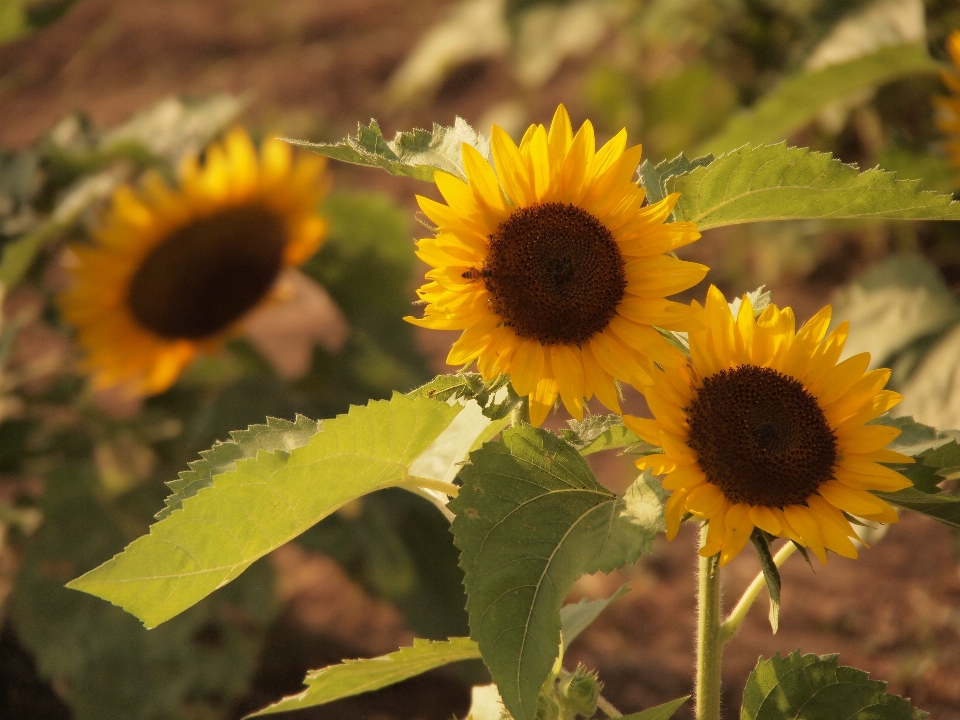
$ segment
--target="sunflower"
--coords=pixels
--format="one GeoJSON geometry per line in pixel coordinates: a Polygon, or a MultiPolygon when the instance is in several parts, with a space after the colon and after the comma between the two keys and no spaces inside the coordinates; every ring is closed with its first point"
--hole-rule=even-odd
{"type": "Polygon", "coordinates": [[[948,39],[947,48],[954,66],[953,72],[946,71],[942,72],[942,80],[951,92],[951,96],[934,98],[943,115],[936,120],[939,129],[952,138],[944,144],[951,164],[956,168],[960,168],[960,30],[952,32],[948,39]]]}
{"type": "Polygon", "coordinates": [[[473,146],[462,145],[466,182],[440,171],[434,177],[447,205],[418,196],[421,211],[437,226],[435,237],[418,241],[418,256],[432,267],[417,294],[426,305],[424,318],[405,318],[425,328],[464,330],[449,352],[447,364],[461,366],[475,361],[485,380],[506,372],[519,396],[529,396],[530,421],[539,426],[559,396],[572,416],[583,418],[583,401],[595,395],[611,410],[620,413],[616,380],[634,383],[650,379],[642,360],[647,357],[661,365],[677,364],[679,356],[655,329],[690,330],[696,322],[691,307],[664,298],[696,284],[706,275],[707,267],[665,254],[700,237],[693,222],[666,222],[679,196],[675,194],[642,208],[645,192],[632,181],[641,156],[641,146],[627,148],[625,129],[596,151],[593,127],[588,120],[574,135],[565,107],[558,107],[548,132],[543,125],[530,125],[518,147],[500,127],[492,127],[493,168],[473,146]]]}
{"type": "Polygon", "coordinates": [[[845,321],[823,340],[831,318],[831,307],[824,307],[796,333],[793,310],[769,305],[756,320],[749,298],[744,297],[735,318],[719,289],[711,286],[703,313],[704,329],[689,334],[691,358],[685,365],[658,373],[655,381],[641,388],[656,419],[624,418],[625,424],[642,438],[664,450],[636,461],[640,468],[665,477],[662,485],[672,493],[665,507],[668,540],[676,536],[683,516],[689,512],[709,522],[707,538],[699,553],[707,558],[719,553],[721,566],[738,554],[756,528],[809,548],[825,563],[827,549],[845,557],[856,558],[855,535],[846,514],[890,524],[898,519],[893,507],[869,491],[894,491],[912,486],[909,480],[881,463],[913,463],[912,458],[885,448],[901,431],[889,426],[867,424],[898,403],[901,395],[883,388],[891,373],[886,369],[867,371],[870,353],[861,353],[838,363],[849,329],[845,321]]]}
{"type": "Polygon", "coordinates": [[[214,350],[246,314],[269,297],[279,275],[286,267],[300,264],[317,250],[326,231],[326,222],[314,211],[326,188],[323,157],[303,156],[294,163],[289,145],[278,140],[267,140],[258,161],[256,149],[245,132],[237,129],[207,150],[205,163],[188,157],[181,167],[179,191],[170,188],[157,174],[148,175],[140,192],[125,185],[117,190],[99,226],[93,230],[94,245],[73,248],[72,284],[59,300],[64,317],[77,328],[79,342],[86,352],[85,365],[97,387],[121,386],[133,394],[153,394],[167,389],[197,354],[214,350]]]}

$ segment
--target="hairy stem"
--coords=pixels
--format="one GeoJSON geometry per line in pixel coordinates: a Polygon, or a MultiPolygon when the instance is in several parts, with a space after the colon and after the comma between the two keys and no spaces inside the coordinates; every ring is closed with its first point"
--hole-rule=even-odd
{"type": "Polygon", "coordinates": [[[616,718],[623,717],[622,713],[617,710],[610,702],[601,695],[597,700],[597,707],[610,718],[616,718]]]}
{"type": "MultiPolygon", "coordinates": [[[[762,571],[748,587],[733,610],[720,627],[720,641],[723,645],[734,636],[741,626],[753,604],[766,584],[762,571]]],[[[776,554],[773,559],[775,564],[778,568],[796,551],[797,547],[793,542],[787,542],[776,554]]]]}
{"type": "MultiPolygon", "coordinates": [[[[721,683],[721,665],[723,645],[720,639],[720,619],[721,613],[719,572],[716,556],[709,558],[699,557],[698,620],[697,639],[696,699],[695,716],[696,720],[720,720],[721,683]]],[[[705,524],[702,531],[705,542],[707,529],[705,524]]]]}

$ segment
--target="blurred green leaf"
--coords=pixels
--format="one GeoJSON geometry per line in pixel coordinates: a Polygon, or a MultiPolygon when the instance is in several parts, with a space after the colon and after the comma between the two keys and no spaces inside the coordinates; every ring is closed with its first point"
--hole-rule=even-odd
{"type": "Polygon", "coordinates": [[[722,153],[747,144],[769,143],[784,140],[813,120],[821,109],[833,101],[844,99],[861,90],[874,88],[897,79],[923,73],[938,73],[942,66],[931,58],[924,46],[915,44],[883,48],[872,54],[812,72],[806,72],[787,78],[752,107],[733,116],[718,134],[698,146],[693,154],[722,153]]]}
{"type": "Polygon", "coordinates": [[[256,717],[321,705],[343,698],[379,689],[453,662],[479,658],[480,654],[477,644],[468,638],[453,638],[445,641],[414,640],[414,644],[384,656],[368,659],[352,660],[309,673],[304,682],[307,688],[299,694],[289,696],[247,717],[256,717]]]}
{"type": "Polygon", "coordinates": [[[15,39],[21,35],[26,34],[30,29],[27,19],[23,0],[0,0],[0,43],[15,39]]]}
{"type": "Polygon", "coordinates": [[[956,529],[960,529],[960,498],[947,493],[941,493],[931,494],[916,488],[909,488],[892,493],[882,492],[874,492],[874,494],[890,503],[917,513],[924,515],[956,529]]]}
{"type": "Polygon", "coordinates": [[[284,139],[294,145],[340,161],[373,167],[379,167],[394,175],[410,177],[431,182],[436,171],[441,170],[464,179],[461,145],[466,143],[476,148],[485,157],[490,157],[489,141],[469,126],[463,119],[457,117],[453,128],[434,124],[431,131],[416,129],[406,132],[398,132],[391,142],[385,139],[376,121],[372,119],[368,126],[358,125],[357,136],[349,136],[337,143],[312,143],[305,140],[284,139]]]}
{"type": "Polygon", "coordinates": [[[149,534],[134,541],[120,555],[69,583],[68,587],[102,597],[140,618],[150,628],[170,619],[241,574],[253,561],[297,536],[347,502],[379,489],[411,481],[409,468],[462,410],[442,403],[396,395],[389,401],[374,401],[364,407],[351,407],[349,413],[324,422],[323,431],[313,436],[306,445],[290,452],[258,453],[256,457],[237,462],[236,470],[214,476],[214,484],[183,503],[181,509],[152,525],[149,534]]]}
{"type": "Polygon", "coordinates": [[[928,260],[918,255],[895,255],[874,266],[838,292],[832,302],[834,325],[846,319],[851,323],[845,350],[846,355],[871,352],[871,367],[888,367],[897,354],[912,343],[926,336],[938,334],[960,319],[960,304],[948,288],[939,270],[928,260]]]}
{"type": "Polygon", "coordinates": [[[504,432],[498,442],[491,442],[470,455],[470,463],[460,473],[465,486],[449,507],[457,514],[452,527],[465,575],[472,637],[476,639],[508,710],[518,720],[534,720],[538,694],[558,655],[561,642],[560,610],[564,598],[575,580],[584,573],[611,570],[633,561],[650,548],[656,532],[663,530],[662,501],[665,494],[657,482],[644,474],[633,484],[624,497],[618,497],[598,484],[584,458],[572,447],[547,431],[522,424],[504,432]]]}
{"type": "Polygon", "coordinates": [[[564,606],[560,610],[560,619],[564,652],[576,638],[599,617],[602,612],[611,604],[631,590],[628,585],[624,584],[611,597],[594,600],[583,599],[576,603],[572,603],[564,606]]]}
{"type": "Polygon", "coordinates": [[[917,362],[914,370],[899,389],[904,398],[900,406],[901,411],[918,417],[927,423],[940,427],[960,427],[960,362],[960,324],[956,324],[937,341],[917,362]]]}
{"type": "Polygon", "coordinates": [[[95,471],[88,463],[62,462],[47,478],[41,506],[46,521],[26,545],[13,598],[13,616],[19,638],[35,657],[40,674],[54,683],[71,707],[73,720],[167,720],[229,720],[234,706],[248,691],[248,683],[254,671],[267,626],[275,611],[272,576],[268,564],[260,562],[224,592],[204,601],[161,628],[147,633],[134,617],[100,600],[63,588],[65,580],[104,561],[147,526],[155,500],[155,488],[145,488],[108,505],[97,498],[95,471]]]}
{"type": "Polygon", "coordinates": [[[681,706],[689,700],[689,695],[636,713],[623,716],[621,720],[669,720],[681,706]]]}
{"type": "Polygon", "coordinates": [[[868,674],[859,670],[839,665],[837,655],[801,655],[799,650],[783,658],[778,654],[769,660],[761,659],[748,677],[740,716],[742,720],[835,720],[840,717],[849,720],[922,720],[927,714],[910,706],[909,700],[885,693],[886,683],[870,680],[868,674]]]}
{"type": "Polygon", "coordinates": [[[860,173],[856,167],[844,164],[830,155],[780,144],[743,148],[721,155],[708,166],[699,168],[688,174],[671,178],[666,183],[668,192],[681,192],[681,197],[674,211],[675,220],[695,222],[700,230],[747,222],[806,219],[901,219],[960,220],[960,202],[954,202],[951,196],[920,190],[919,180],[897,180],[893,174],[874,169],[860,173]]]}
{"type": "Polygon", "coordinates": [[[160,521],[182,506],[184,499],[195,496],[201,489],[214,485],[214,476],[235,470],[237,461],[256,457],[260,451],[269,453],[280,452],[287,454],[293,450],[306,445],[310,438],[322,430],[322,424],[299,414],[293,422],[269,417],[266,424],[249,426],[247,430],[230,432],[232,440],[214,445],[211,449],[200,453],[202,459],[189,463],[190,470],[179,473],[179,479],[167,483],[173,493],[165,499],[166,507],[155,515],[160,521]]]}

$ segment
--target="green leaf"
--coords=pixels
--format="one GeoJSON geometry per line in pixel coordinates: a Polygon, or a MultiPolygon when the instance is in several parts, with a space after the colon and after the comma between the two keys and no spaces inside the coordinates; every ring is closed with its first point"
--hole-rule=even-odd
{"type": "Polygon", "coordinates": [[[473,453],[460,475],[465,485],[449,507],[457,514],[452,527],[465,575],[471,630],[508,710],[518,720],[534,720],[539,692],[558,656],[561,642],[560,607],[574,581],[583,574],[611,570],[631,562],[650,549],[656,533],[663,529],[662,503],[666,494],[655,480],[643,474],[621,498],[599,485],[583,457],[572,447],[547,431],[521,424],[503,433],[500,439],[473,453]]]}
{"type": "Polygon", "coordinates": [[[711,153],[690,160],[681,152],[676,158],[660,162],[655,166],[648,160],[644,160],[638,168],[641,183],[646,191],[646,199],[651,204],[663,200],[669,193],[666,188],[666,182],[672,178],[688,174],[696,168],[708,166],[715,158],[711,153]]]}
{"type": "Polygon", "coordinates": [[[690,696],[686,696],[633,714],[622,716],[621,720],[669,720],[681,706],[688,701],[690,696]]]}
{"type": "Polygon", "coordinates": [[[844,348],[848,355],[870,351],[873,367],[889,367],[892,360],[907,347],[924,337],[939,334],[960,319],[960,304],[951,292],[938,268],[920,255],[895,255],[874,266],[840,291],[832,304],[836,321],[846,320],[850,321],[850,331],[844,348]]]}
{"type": "Polygon", "coordinates": [[[757,552],[768,591],[769,601],[769,620],[773,634],[778,632],[781,586],[781,578],[777,567],[770,550],[768,539],[759,529],[755,529],[750,538],[757,552]]]}
{"type": "Polygon", "coordinates": [[[885,693],[886,683],[870,680],[866,672],[839,665],[837,655],[817,656],[812,654],[801,655],[799,650],[783,659],[778,653],[770,660],[760,659],[747,680],[741,712],[741,720],[885,720],[922,720],[927,714],[912,707],[907,699],[885,693]]]}
{"type": "Polygon", "coordinates": [[[599,451],[618,448],[627,448],[626,452],[641,454],[656,452],[660,449],[644,441],[623,425],[621,416],[615,414],[588,416],[584,421],[568,420],[570,429],[561,430],[561,437],[585,456],[599,451]]]}
{"type": "Polygon", "coordinates": [[[441,375],[409,393],[410,397],[424,397],[447,401],[452,399],[467,400],[475,400],[483,409],[483,414],[492,420],[499,420],[507,417],[520,400],[509,381],[509,376],[502,374],[487,383],[479,373],[463,372],[457,374],[441,375]]]}
{"type": "Polygon", "coordinates": [[[830,66],[818,71],[806,72],[787,78],[752,107],[733,116],[719,133],[702,144],[695,152],[699,154],[710,152],[725,152],[748,143],[764,143],[784,140],[811,122],[824,107],[835,101],[847,98],[861,90],[871,89],[898,79],[923,73],[936,74],[942,66],[930,57],[924,45],[906,44],[882,49],[870,55],[830,66]]]}
{"type": "Polygon", "coordinates": [[[462,144],[466,143],[477,149],[485,157],[490,158],[490,142],[473,129],[461,118],[457,117],[453,127],[434,125],[431,131],[416,129],[406,132],[398,132],[392,141],[386,140],[377,122],[373,119],[368,126],[358,124],[357,136],[349,136],[337,143],[313,143],[301,140],[284,139],[291,144],[343,162],[381,168],[392,174],[432,182],[435,171],[440,170],[465,179],[462,161],[462,144]]]}
{"type": "Polygon", "coordinates": [[[893,493],[883,492],[874,492],[874,494],[892,504],[924,515],[954,528],[960,528],[960,498],[947,493],[930,494],[916,488],[908,488],[893,493]]]}
{"type": "Polygon", "coordinates": [[[893,174],[874,169],[860,173],[856,167],[842,163],[830,155],[781,144],[752,147],[746,146],[720,156],[709,165],[666,181],[668,192],[681,192],[681,197],[674,211],[675,220],[696,222],[700,230],[747,222],[808,219],[901,219],[960,220],[960,202],[954,202],[951,196],[920,190],[918,180],[897,180],[893,174]]]}
{"type": "Polygon", "coordinates": [[[560,609],[560,618],[563,647],[565,651],[575,638],[594,622],[606,607],[630,591],[629,585],[623,584],[610,598],[591,600],[585,598],[576,603],[566,605],[560,609]]]}
{"type": "Polygon", "coordinates": [[[954,439],[960,439],[960,430],[945,430],[941,431],[928,425],[916,422],[912,416],[904,416],[892,417],[885,414],[873,422],[901,429],[901,434],[888,445],[889,449],[908,455],[916,457],[926,451],[942,446],[954,439]]]}
{"type": "Polygon", "coordinates": [[[293,450],[306,445],[310,439],[321,430],[323,424],[298,414],[294,422],[268,417],[266,425],[250,425],[247,430],[230,432],[232,440],[214,445],[211,449],[200,453],[202,459],[189,463],[190,470],[179,473],[179,479],[167,483],[173,492],[165,501],[166,507],[155,515],[158,520],[165,518],[175,510],[181,508],[184,500],[197,494],[201,489],[214,485],[214,476],[235,470],[237,461],[256,457],[259,452],[282,452],[288,454],[293,450]]]}
{"type": "Polygon", "coordinates": [[[406,647],[384,656],[369,659],[349,660],[341,664],[310,672],[304,681],[307,686],[301,693],[289,696],[247,717],[256,717],[321,705],[336,700],[379,689],[453,662],[480,658],[480,652],[476,643],[468,638],[453,638],[446,641],[434,641],[415,639],[412,647],[406,647]]]}
{"type": "Polygon", "coordinates": [[[375,401],[324,423],[323,431],[311,437],[307,445],[289,452],[259,452],[256,457],[238,461],[235,470],[214,476],[213,484],[184,501],[181,508],[151,526],[149,534],[138,539],[113,559],[69,583],[68,587],[101,597],[139,617],[149,629],[169,619],[240,575],[252,562],[300,534],[348,502],[376,490],[410,481],[409,468],[462,410],[434,401],[396,395],[389,401],[375,401]]]}

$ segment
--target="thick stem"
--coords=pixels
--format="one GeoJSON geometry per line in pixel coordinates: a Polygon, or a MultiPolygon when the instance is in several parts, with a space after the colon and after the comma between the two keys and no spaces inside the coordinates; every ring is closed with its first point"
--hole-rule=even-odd
{"type": "MultiPolygon", "coordinates": [[[[730,640],[739,629],[752,606],[766,584],[765,578],[762,571],[746,590],[732,612],[720,627],[720,640],[723,645],[730,640]]],[[[794,542],[787,542],[776,554],[773,559],[775,564],[778,568],[796,551],[797,547],[794,542]]]]}
{"type": "MultiPolygon", "coordinates": [[[[709,558],[699,557],[699,570],[696,697],[695,720],[720,720],[721,682],[721,662],[723,647],[720,637],[720,616],[721,612],[719,571],[715,557],[709,558]]],[[[703,529],[705,542],[706,524],[703,529]]]]}

